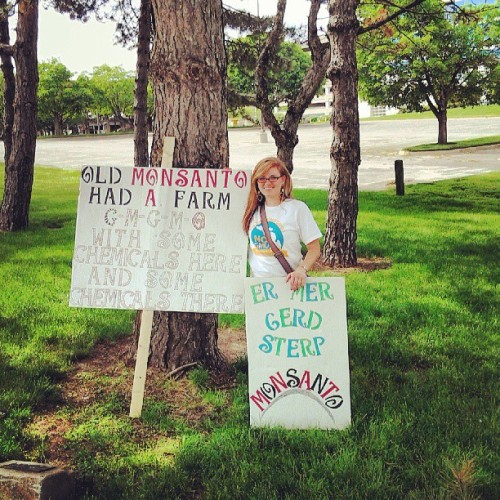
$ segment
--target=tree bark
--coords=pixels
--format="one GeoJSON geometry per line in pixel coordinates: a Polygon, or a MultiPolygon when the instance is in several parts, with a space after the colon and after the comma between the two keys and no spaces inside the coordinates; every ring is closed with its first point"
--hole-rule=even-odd
{"type": "Polygon", "coordinates": [[[357,264],[356,243],[357,235],[356,228],[358,209],[358,169],[360,162],[360,146],[357,84],[358,78],[356,60],[356,40],[359,24],[356,15],[358,0],[329,0],[329,18],[328,32],[331,50],[331,59],[327,75],[331,81],[333,97],[331,122],[333,130],[333,137],[330,153],[332,167],[329,184],[329,201],[325,239],[322,255],[323,262],[331,266],[336,265],[342,267],[352,266],[357,264]]]}
{"type": "MultiPolygon", "coordinates": [[[[137,46],[137,54],[136,75],[134,97],[134,166],[149,167],[148,126],[147,99],[147,90],[149,74],[151,33],[152,26],[151,11],[151,0],[141,0],[138,31],[137,46]]],[[[136,333],[140,331],[141,318],[141,311],[137,311],[135,322],[136,333]]]]}
{"type": "Polygon", "coordinates": [[[438,123],[438,144],[447,144],[447,110],[445,106],[444,110],[439,111],[437,115],[438,123]]]}
{"type": "Polygon", "coordinates": [[[220,0],[187,1],[173,0],[164,5],[158,1],[152,1],[155,24],[155,32],[151,64],[151,74],[155,104],[155,112],[151,161],[153,166],[160,166],[164,136],[174,136],[176,140],[174,155],[174,167],[223,168],[228,166],[229,154],[225,79],[226,65],[222,26],[222,8],[220,0]]]}
{"type": "MultiPolygon", "coordinates": [[[[229,150],[227,127],[226,88],[226,61],[223,40],[222,5],[221,0],[173,0],[167,3],[161,0],[152,0],[155,29],[150,71],[155,105],[151,167],[160,167],[164,136],[174,136],[176,141],[174,152],[173,168],[223,168],[228,166],[229,150]]],[[[181,367],[197,363],[215,371],[221,370],[225,365],[223,357],[217,346],[217,330],[218,318],[216,314],[183,313],[177,312],[155,312],[153,323],[149,364],[170,372],[181,367]]]]}
{"type": "Polygon", "coordinates": [[[290,173],[292,173],[294,168],[293,163],[293,155],[295,146],[298,144],[297,126],[296,128],[289,130],[285,133],[278,135],[272,133],[275,143],[277,147],[277,156],[286,166],[290,173]]]}
{"type": "Polygon", "coordinates": [[[63,135],[63,119],[61,115],[56,115],[56,117],[54,119],[54,135],[59,136],[63,135]]]}
{"type": "Polygon", "coordinates": [[[37,125],[36,120],[38,77],[37,46],[38,28],[38,0],[19,0],[18,5],[17,35],[13,53],[16,66],[15,82],[14,114],[11,151],[6,163],[5,188],[4,195],[0,209],[0,231],[13,231],[27,228],[29,220],[29,209],[33,183],[37,125]]]}
{"type": "MultiPolygon", "coordinates": [[[[4,153],[4,161],[7,166],[12,147],[12,133],[14,118],[15,77],[11,54],[0,53],[1,68],[4,78],[4,112],[3,121],[4,153]]],[[[10,42],[7,0],[0,0],[0,43],[9,46],[10,42]]]]}
{"type": "Polygon", "coordinates": [[[149,166],[148,135],[148,125],[147,92],[150,57],[151,23],[151,0],[141,0],[138,34],[136,76],[135,84],[134,103],[134,165],[146,167],[149,166]]]}

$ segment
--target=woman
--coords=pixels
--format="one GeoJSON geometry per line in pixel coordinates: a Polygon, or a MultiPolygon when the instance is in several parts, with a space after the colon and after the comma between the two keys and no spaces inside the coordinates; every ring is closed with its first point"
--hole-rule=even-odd
{"type": "Polygon", "coordinates": [[[319,239],[322,235],[309,209],[305,203],[291,198],[292,182],[290,175],[283,162],[277,158],[270,157],[262,160],[257,164],[252,175],[250,192],[243,220],[243,227],[250,239],[249,260],[252,276],[259,277],[285,276],[292,290],[296,290],[305,284],[308,271],[313,265],[320,255],[320,246],[319,239]],[[263,230],[259,211],[260,205],[264,205],[271,237],[281,251],[293,270],[287,274],[268,243],[263,230]],[[301,242],[307,246],[307,252],[302,259],[301,242]]]}

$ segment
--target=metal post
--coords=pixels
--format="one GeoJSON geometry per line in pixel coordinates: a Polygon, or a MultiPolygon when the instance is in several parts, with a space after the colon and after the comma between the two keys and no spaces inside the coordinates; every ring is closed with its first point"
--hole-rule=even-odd
{"type": "Polygon", "coordinates": [[[400,196],[404,195],[405,186],[404,183],[404,175],[403,160],[395,160],[395,173],[396,191],[396,195],[400,196]]]}

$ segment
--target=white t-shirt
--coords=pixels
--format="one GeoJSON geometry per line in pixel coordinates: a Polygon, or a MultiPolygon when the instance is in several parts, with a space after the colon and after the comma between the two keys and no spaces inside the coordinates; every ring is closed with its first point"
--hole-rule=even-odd
{"type": "MultiPolygon", "coordinates": [[[[296,269],[302,258],[301,243],[307,244],[321,237],[322,235],[307,205],[301,201],[293,199],[286,199],[278,206],[266,208],[269,230],[274,242],[283,253],[292,268],[296,269]]],[[[257,209],[251,220],[249,230],[249,249],[248,256],[252,277],[262,277],[286,276],[286,272],[274,255],[266,239],[261,223],[259,209],[257,209]]]]}

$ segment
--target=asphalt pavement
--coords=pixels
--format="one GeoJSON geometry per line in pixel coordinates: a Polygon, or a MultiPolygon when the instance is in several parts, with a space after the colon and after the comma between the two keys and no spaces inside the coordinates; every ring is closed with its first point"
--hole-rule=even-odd
{"type": "MultiPolygon", "coordinates": [[[[447,151],[403,154],[402,149],[414,145],[436,142],[438,129],[437,120],[412,120],[362,121],[360,126],[362,162],[359,171],[359,186],[361,190],[374,190],[383,189],[394,182],[394,161],[401,158],[404,162],[404,175],[406,184],[434,181],[500,170],[500,146],[484,147],[447,151]]],[[[133,165],[133,135],[120,135],[116,136],[87,136],[66,138],[42,139],[37,142],[36,164],[69,169],[80,169],[83,165],[128,166],[133,165]]],[[[293,181],[296,187],[303,187],[327,189],[331,168],[329,154],[332,138],[332,131],[329,124],[310,124],[299,127],[299,143],[295,148],[293,181]]],[[[236,169],[251,169],[262,157],[276,155],[276,148],[269,131],[267,135],[267,143],[262,142],[259,128],[229,129],[230,157],[230,167],[236,169]]],[[[500,117],[486,118],[448,119],[448,138],[450,142],[464,139],[500,134],[500,117]]]]}

